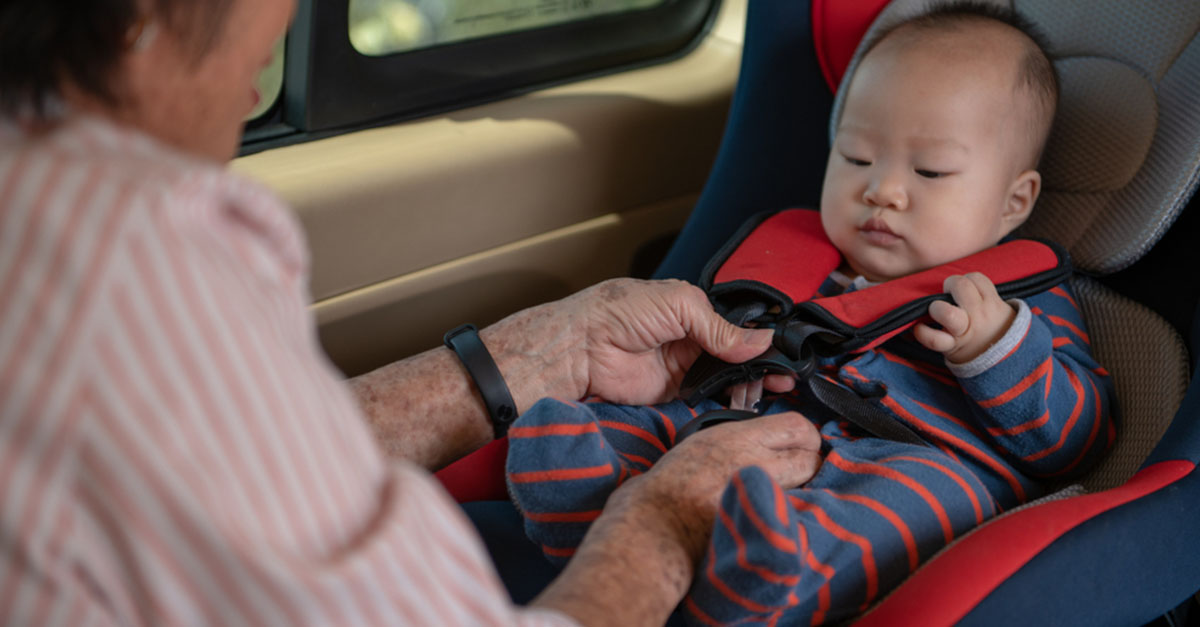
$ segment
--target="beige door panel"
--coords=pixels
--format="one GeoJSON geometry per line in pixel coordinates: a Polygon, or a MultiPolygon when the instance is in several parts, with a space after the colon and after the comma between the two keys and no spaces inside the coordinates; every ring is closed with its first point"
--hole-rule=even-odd
{"type": "Polygon", "coordinates": [[[439,345],[444,331],[467,321],[483,327],[514,311],[568,295],[604,279],[627,274],[628,263],[645,239],[672,234],[686,217],[695,199],[691,197],[621,214],[610,214],[548,233],[455,260],[322,301],[314,305],[322,343],[334,361],[348,376],[365,372],[405,356],[439,345]]]}
{"type": "Polygon", "coordinates": [[[311,286],[323,342],[336,363],[349,375],[437,344],[443,331],[464,320],[483,325],[519,308],[564,295],[607,277],[627,274],[639,248],[680,228],[715,157],[737,73],[745,0],[725,1],[713,29],[688,55],[668,63],[582,81],[444,115],[276,149],[237,159],[233,168],[274,188],[296,209],[306,231],[313,257],[311,286]]]}

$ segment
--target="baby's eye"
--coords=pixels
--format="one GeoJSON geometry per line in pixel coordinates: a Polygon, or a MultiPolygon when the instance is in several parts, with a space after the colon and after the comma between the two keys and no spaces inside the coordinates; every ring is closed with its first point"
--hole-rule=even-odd
{"type": "Polygon", "coordinates": [[[931,179],[935,179],[943,177],[946,173],[923,169],[914,170],[918,175],[922,177],[931,179]]]}
{"type": "Polygon", "coordinates": [[[870,161],[865,160],[847,156],[845,158],[848,163],[855,166],[866,166],[870,165],[870,161]]]}

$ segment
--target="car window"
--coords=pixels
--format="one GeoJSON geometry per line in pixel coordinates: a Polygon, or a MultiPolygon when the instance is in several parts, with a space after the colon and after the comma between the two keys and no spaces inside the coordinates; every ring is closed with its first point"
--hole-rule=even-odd
{"type": "Polygon", "coordinates": [[[719,4],[719,0],[298,0],[296,16],[285,42],[279,42],[272,61],[259,78],[260,101],[247,119],[241,155],[444,111],[464,108],[570,80],[666,60],[684,52],[701,36],[719,4]]]}
{"type": "Polygon", "coordinates": [[[260,99],[258,103],[246,118],[249,123],[263,117],[273,108],[280,96],[282,91],[285,53],[285,39],[281,39],[275,45],[271,60],[267,67],[262,70],[257,80],[256,87],[260,99]]]}
{"type": "Polygon", "coordinates": [[[595,17],[647,9],[663,4],[665,0],[349,0],[349,35],[351,43],[360,54],[378,56],[471,39],[544,27],[595,17]]]}

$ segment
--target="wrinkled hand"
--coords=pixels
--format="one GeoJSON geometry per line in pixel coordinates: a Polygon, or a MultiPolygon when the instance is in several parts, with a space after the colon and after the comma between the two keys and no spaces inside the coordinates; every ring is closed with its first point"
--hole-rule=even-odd
{"type": "Polygon", "coordinates": [[[1017,312],[1011,305],[1001,299],[992,281],[979,272],[947,277],[943,289],[953,297],[955,304],[938,300],[929,307],[929,315],[943,328],[939,330],[923,323],[914,326],[914,335],[920,343],[931,350],[942,353],[950,363],[960,364],[968,362],[977,357],[1002,337],[1014,320],[1017,312]]]}
{"type": "MultiPolygon", "coordinates": [[[[613,402],[633,404],[647,404],[674,399],[688,369],[703,350],[729,362],[741,362],[761,354],[769,347],[773,331],[743,329],[729,323],[715,313],[702,290],[682,281],[642,281],[631,279],[617,279],[604,282],[573,297],[586,313],[586,369],[587,395],[596,395],[613,402]]],[[[768,382],[768,387],[776,392],[788,389],[783,381],[768,382]]]]}
{"type": "Polygon", "coordinates": [[[532,604],[566,613],[583,624],[597,626],[662,625],[688,589],[708,543],[722,492],[736,471],[753,464],[760,467],[785,489],[806,483],[820,468],[820,437],[816,427],[798,413],[781,413],[745,421],[726,423],[696,433],[669,451],[647,473],[631,478],[613,493],[564,571],[532,604]]]}
{"type": "MultiPolygon", "coordinates": [[[[685,282],[614,279],[599,284],[564,299],[518,312],[481,331],[481,337],[496,361],[521,413],[544,396],[573,400],[595,395],[615,403],[648,404],[673,400],[688,369],[703,350],[729,362],[741,362],[763,353],[770,345],[773,331],[744,329],[732,325],[715,313],[702,290],[685,282]]],[[[790,390],[795,383],[788,376],[767,377],[766,388],[776,393],[790,390]]]]}
{"type": "Polygon", "coordinates": [[[785,412],[742,421],[724,423],[696,432],[669,451],[644,475],[638,478],[639,497],[673,518],[689,551],[698,559],[708,540],[722,493],[735,472],[750,465],[759,466],[786,490],[802,485],[814,476],[821,464],[819,430],[807,419],[797,412],[785,412]]]}

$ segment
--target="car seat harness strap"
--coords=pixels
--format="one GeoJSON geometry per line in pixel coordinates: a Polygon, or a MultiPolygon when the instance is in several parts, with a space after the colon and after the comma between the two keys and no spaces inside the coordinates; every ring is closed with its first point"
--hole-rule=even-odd
{"type": "Polygon", "coordinates": [[[775,329],[772,347],[762,354],[741,364],[731,364],[704,353],[692,366],[681,385],[681,397],[692,407],[733,385],[760,379],[768,374],[794,375],[805,394],[876,436],[898,441],[925,443],[916,433],[884,412],[873,400],[815,374],[818,358],[866,351],[891,339],[927,317],[928,308],[935,300],[954,301],[941,287],[949,276],[980,271],[991,279],[1003,299],[1021,298],[1043,292],[1065,281],[1072,271],[1067,252],[1051,240],[1013,238],[986,250],[925,271],[831,297],[818,297],[817,290],[827,277],[841,265],[841,255],[825,235],[817,210],[792,209],[756,215],[732,237],[703,270],[700,283],[718,313],[739,326],[775,329]]]}

